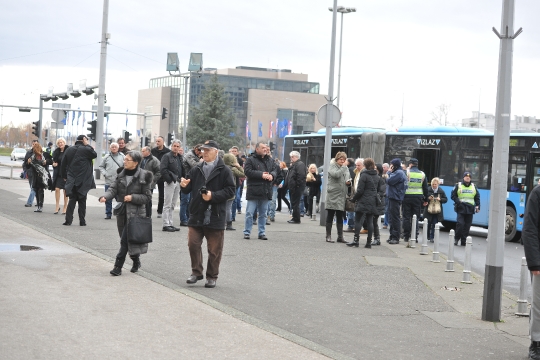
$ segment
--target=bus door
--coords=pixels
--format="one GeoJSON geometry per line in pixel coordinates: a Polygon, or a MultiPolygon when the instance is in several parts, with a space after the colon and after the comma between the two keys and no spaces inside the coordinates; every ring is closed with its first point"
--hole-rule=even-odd
{"type": "Polygon", "coordinates": [[[526,190],[527,196],[530,192],[530,191],[540,183],[540,153],[529,153],[530,161],[528,161],[530,168],[526,170],[529,175],[526,180],[526,186],[527,186],[526,190]]]}
{"type": "Polygon", "coordinates": [[[423,149],[414,149],[413,157],[417,158],[419,162],[419,169],[425,173],[428,184],[428,187],[431,181],[434,177],[439,177],[440,171],[440,149],[423,149]]]}
{"type": "Polygon", "coordinates": [[[523,224],[523,215],[525,211],[526,197],[531,181],[540,176],[527,176],[527,174],[533,174],[526,168],[531,166],[534,173],[534,167],[540,167],[540,165],[535,165],[535,157],[540,160],[540,154],[530,154],[532,160],[529,165],[527,160],[529,155],[526,151],[513,151],[511,147],[509,157],[507,183],[507,199],[505,225],[505,235],[506,241],[511,241],[519,238],[519,232],[521,232],[523,224]]]}

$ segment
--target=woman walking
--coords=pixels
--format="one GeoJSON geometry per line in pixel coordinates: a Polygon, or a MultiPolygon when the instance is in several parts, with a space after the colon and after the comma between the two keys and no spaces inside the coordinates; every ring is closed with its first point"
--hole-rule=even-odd
{"type": "Polygon", "coordinates": [[[307,202],[308,206],[307,207],[307,216],[310,217],[316,212],[316,204],[314,205],[314,198],[315,196],[319,201],[320,197],[320,187],[322,182],[321,177],[317,172],[317,168],[315,164],[310,164],[308,170],[306,181],[306,186],[309,190],[307,202]]]}
{"type": "Polygon", "coordinates": [[[69,146],[66,145],[65,139],[61,137],[56,140],[56,146],[57,146],[52,155],[53,177],[53,185],[55,189],[55,197],[56,203],[55,210],[54,214],[58,214],[60,210],[60,195],[62,189],[64,197],[62,214],[65,214],[67,209],[68,199],[65,188],[65,181],[60,175],[60,171],[62,159],[65,151],[69,146]]]}
{"type": "Polygon", "coordinates": [[[353,242],[346,244],[351,247],[359,247],[359,237],[361,228],[365,219],[367,224],[368,236],[365,247],[366,248],[371,248],[371,244],[373,233],[373,215],[377,213],[377,200],[378,186],[380,178],[377,174],[374,161],[370,158],[366,158],[364,161],[365,170],[360,173],[360,176],[357,181],[356,191],[351,199],[355,204],[355,230],[353,242]]]}
{"type": "MultiPolygon", "coordinates": [[[[281,212],[281,200],[283,200],[287,206],[288,207],[288,211],[290,214],[291,208],[290,203],[288,199],[286,197],[287,192],[287,188],[284,185],[284,180],[282,183],[278,185],[277,202],[277,206],[276,210],[277,212],[281,212]]],[[[282,161],[281,163],[280,161],[280,168],[281,174],[277,176],[283,179],[287,178],[288,170],[286,163],[282,161]]]]}
{"type": "Polygon", "coordinates": [[[431,187],[428,188],[428,194],[429,204],[424,209],[424,219],[428,219],[428,240],[432,243],[434,240],[434,236],[435,226],[438,222],[443,220],[443,211],[442,204],[446,203],[448,199],[443,189],[439,187],[439,178],[436,177],[431,180],[431,187]]]}
{"type": "Polygon", "coordinates": [[[379,177],[378,190],[379,199],[381,199],[381,203],[377,205],[376,212],[373,216],[373,234],[374,238],[371,245],[380,245],[380,237],[379,220],[379,216],[384,215],[385,213],[386,183],[383,172],[383,168],[381,164],[376,164],[375,167],[377,171],[379,177]]]}
{"type": "Polygon", "coordinates": [[[48,165],[52,164],[52,158],[49,153],[44,152],[38,141],[32,144],[32,155],[28,159],[28,165],[33,168],[33,178],[32,187],[35,191],[38,208],[34,212],[42,213],[44,197],[44,188],[52,189],[52,181],[50,177],[48,165]]]}
{"type": "Polygon", "coordinates": [[[347,186],[351,182],[349,170],[345,164],[346,164],[347,155],[343,152],[338,152],[329,164],[328,175],[324,174],[325,178],[328,183],[327,187],[326,208],[327,213],[326,220],[326,242],[335,243],[331,238],[331,233],[334,216],[335,215],[338,237],[336,242],[345,243],[343,236],[343,223],[345,211],[345,204],[347,193],[347,186]]]}
{"type": "Polygon", "coordinates": [[[129,151],[124,159],[124,167],[117,168],[119,173],[116,179],[109,187],[106,193],[98,199],[102,203],[115,198],[119,202],[123,203],[121,207],[122,210],[116,211],[118,232],[120,236],[120,249],[117,255],[113,270],[109,271],[111,275],[117,276],[121,275],[121,271],[128,251],[133,263],[131,272],[137,272],[141,266],[140,255],[146,253],[148,248],[148,244],[136,244],[128,243],[127,238],[127,226],[130,219],[134,217],[146,217],[146,203],[150,201],[152,196],[150,188],[153,180],[153,174],[140,168],[139,165],[142,159],[141,153],[137,151],[129,151]]]}

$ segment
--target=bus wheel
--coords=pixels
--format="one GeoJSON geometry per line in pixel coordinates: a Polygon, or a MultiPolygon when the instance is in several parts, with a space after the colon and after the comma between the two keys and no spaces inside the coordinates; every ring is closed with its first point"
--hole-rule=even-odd
{"type": "Polygon", "coordinates": [[[507,242],[511,242],[520,236],[517,234],[516,225],[516,214],[515,210],[511,207],[507,206],[506,208],[505,225],[505,241],[507,242]]]}

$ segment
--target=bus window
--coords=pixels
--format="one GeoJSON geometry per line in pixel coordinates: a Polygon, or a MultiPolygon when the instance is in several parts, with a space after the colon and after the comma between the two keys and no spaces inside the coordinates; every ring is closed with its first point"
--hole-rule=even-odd
{"type": "Polygon", "coordinates": [[[471,161],[469,160],[464,162],[463,172],[467,171],[471,173],[471,181],[479,188],[487,188],[489,179],[489,165],[487,161],[481,161],[477,160],[471,161]]]}
{"type": "Polygon", "coordinates": [[[522,164],[510,163],[509,166],[508,181],[507,186],[507,190],[511,192],[520,192],[526,190],[526,164],[522,164]]]}

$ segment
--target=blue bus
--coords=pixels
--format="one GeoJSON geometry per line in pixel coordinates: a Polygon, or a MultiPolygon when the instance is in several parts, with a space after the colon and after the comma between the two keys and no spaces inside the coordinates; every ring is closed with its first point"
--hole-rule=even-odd
{"type": "MultiPolygon", "coordinates": [[[[491,178],[491,169],[493,158],[493,133],[482,129],[441,126],[437,127],[403,127],[390,131],[378,128],[356,127],[333,128],[331,153],[332,157],[341,150],[352,158],[362,158],[371,157],[378,163],[388,162],[394,158],[399,158],[406,163],[412,157],[419,159],[419,168],[425,172],[428,182],[434,177],[440,178],[440,186],[445,190],[450,201],[450,193],[457,182],[462,181],[462,175],[465,170],[471,172],[471,177],[481,195],[481,211],[473,217],[473,225],[484,227],[488,227],[491,178]]],[[[511,132],[510,140],[507,187],[506,200],[505,241],[516,241],[520,239],[527,196],[540,179],[540,134],[511,132]]],[[[285,136],[284,145],[285,158],[293,150],[299,151],[303,160],[307,164],[315,163],[318,167],[323,165],[324,157],[325,128],[315,133],[285,136]]],[[[453,202],[443,204],[444,214],[443,226],[447,229],[455,228],[456,215],[453,209],[453,202]]]]}

